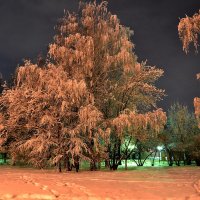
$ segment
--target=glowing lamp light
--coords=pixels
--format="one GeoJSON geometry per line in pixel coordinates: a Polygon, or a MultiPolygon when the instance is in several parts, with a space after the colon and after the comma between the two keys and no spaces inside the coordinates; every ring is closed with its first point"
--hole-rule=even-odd
{"type": "Polygon", "coordinates": [[[158,151],[160,151],[164,148],[162,146],[157,146],[158,151]]]}

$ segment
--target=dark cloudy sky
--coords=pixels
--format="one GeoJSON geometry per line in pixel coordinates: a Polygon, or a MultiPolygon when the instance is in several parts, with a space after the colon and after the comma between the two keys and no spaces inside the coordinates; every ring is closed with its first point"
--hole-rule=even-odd
{"type": "MultiPolygon", "coordinates": [[[[186,15],[192,15],[200,9],[200,1],[198,0],[109,0],[109,9],[121,19],[121,23],[132,28],[134,31],[133,41],[136,46],[135,51],[138,56],[140,61],[147,60],[149,65],[154,65],[164,69],[165,73],[163,77],[158,81],[157,86],[166,90],[167,97],[159,104],[166,110],[174,101],[178,101],[186,105],[191,109],[193,108],[193,98],[200,95],[200,81],[196,81],[196,73],[200,71],[200,54],[195,55],[193,48],[187,56],[182,50],[182,47],[178,37],[177,28],[179,17],[183,17],[186,15]]],[[[76,11],[78,6],[78,0],[0,0],[0,71],[5,79],[9,78],[11,73],[13,73],[17,65],[21,63],[23,58],[35,59],[40,52],[44,53],[54,34],[54,27],[58,18],[62,17],[64,9],[72,11],[76,11]]]]}

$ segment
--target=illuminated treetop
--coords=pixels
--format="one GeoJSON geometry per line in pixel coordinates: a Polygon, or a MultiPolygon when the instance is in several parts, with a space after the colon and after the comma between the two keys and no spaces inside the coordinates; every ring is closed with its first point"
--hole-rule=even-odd
{"type": "Polygon", "coordinates": [[[198,46],[198,36],[200,33],[200,10],[199,12],[194,14],[192,17],[186,16],[186,17],[181,19],[179,23],[178,28],[179,36],[183,44],[183,49],[187,54],[189,47],[189,46],[192,42],[193,43],[196,50],[197,50],[198,46]]]}

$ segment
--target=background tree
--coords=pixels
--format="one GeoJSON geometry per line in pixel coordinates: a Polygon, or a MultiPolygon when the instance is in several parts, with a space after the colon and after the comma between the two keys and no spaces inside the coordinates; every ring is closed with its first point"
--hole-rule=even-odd
{"type": "MultiPolygon", "coordinates": [[[[186,17],[181,19],[178,26],[178,30],[179,36],[182,42],[183,46],[183,50],[187,53],[188,53],[189,47],[192,42],[197,52],[198,46],[198,39],[200,32],[200,10],[199,12],[194,14],[192,17],[186,16],[186,17]]],[[[200,126],[200,98],[198,97],[196,97],[195,99],[194,97],[195,114],[199,122],[199,128],[200,126]]],[[[200,79],[200,73],[197,74],[197,79],[200,79]]]]}
{"type": "Polygon", "coordinates": [[[192,151],[194,138],[200,133],[198,127],[197,121],[195,118],[195,116],[188,111],[187,107],[182,105],[178,103],[174,103],[170,108],[168,112],[168,121],[165,129],[161,137],[167,153],[168,161],[169,165],[172,166],[174,161],[175,161],[176,165],[180,165],[182,161],[186,164],[191,164],[192,158],[193,160],[192,151]]]}
{"type": "Polygon", "coordinates": [[[113,156],[111,162],[112,162],[112,166],[116,169],[119,164],[119,162],[123,159],[127,160],[127,158],[134,154],[135,155],[137,156],[137,162],[135,158],[134,160],[138,166],[143,166],[147,158],[154,152],[156,147],[154,143],[158,137],[158,133],[163,129],[166,122],[166,116],[162,109],[159,109],[153,112],[148,112],[144,114],[140,114],[133,112],[129,110],[126,110],[116,118],[113,120],[112,124],[118,137],[122,141],[124,142],[124,138],[127,140],[128,137],[128,143],[125,141],[126,142],[125,147],[125,151],[122,151],[122,153],[119,158],[115,156],[113,156]],[[145,151],[149,154],[143,159],[142,155],[145,151]],[[132,148],[128,148],[131,143],[132,148]],[[134,146],[133,144],[134,141],[134,146]]]}

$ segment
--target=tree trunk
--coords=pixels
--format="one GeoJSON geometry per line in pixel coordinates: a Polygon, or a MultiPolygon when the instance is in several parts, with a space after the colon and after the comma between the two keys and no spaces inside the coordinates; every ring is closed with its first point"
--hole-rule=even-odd
{"type": "Polygon", "coordinates": [[[120,158],[121,158],[121,140],[118,141],[118,146],[117,159],[119,160],[118,165],[122,165],[120,158]]]}
{"type": "Polygon", "coordinates": [[[97,170],[96,161],[96,157],[93,147],[94,149],[94,141],[92,138],[90,142],[91,148],[91,157],[90,166],[90,170],[93,171],[97,170]]]}
{"type": "Polygon", "coordinates": [[[113,168],[112,166],[113,170],[114,170],[116,162],[116,144],[115,142],[113,152],[113,157],[112,162],[113,168]]]}
{"type": "Polygon", "coordinates": [[[141,153],[139,150],[138,155],[138,161],[139,165],[137,166],[143,166],[142,158],[141,153]]]}
{"type": "Polygon", "coordinates": [[[104,153],[106,153],[105,164],[105,168],[109,169],[110,167],[110,151],[111,149],[109,144],[107,147],[107,151],[104,153]]]}
{"type": "Polygon", "coordinates": [[[101,162],[98,162],[98,170],[102,169],[101,168],[101,162]]]}
{"type": "Polygon", "coordinates": [[[62,172],[61,163],[61,161],[58,161],[57,165],[58,169],[58,172],[62,172]]]}
{"type": "Polygon", "coordinates": [[[125,160],[125,170],[129,169],[127,167],[127,157],[125,160]]]}
{"type": "Polygon", "coordinates": [[[105,168],[109,169],[110,167],[110,163],[109,159],[106,159],[105,162],[105,168]]]}
{"type": "Polygon", "coordinates": [[[200,158],[196,158],[195,161],[197,166],[200,166],[200,158]]]}
{"type": "Polygon", "coordinates": [[[183,155],[182,157],[182,152],[178,151],[176,151],[174,158],[175,156],[175,162],[177,166],[180,166],[181,162],[183,155]]]}
{"type": "Polygon", "coordinates": [[[95,160],[92,160],[90,163],[90,170],[92,171],[96,171],[97,169],[97,168],[95,160]]]}
{"type": "Polygon", "coordinates": [[[153,166],[154,166],[156,154],[157,154],[157,152],[156,150],[153,158],[152,165],[153,166]]]}
{"type": "Polygon", "coordinates": [[[185,161],[186,165],[191,165],[192,164],[192,160],[190,155],[188,155],[190,154],[186,152],[185,155],[185,161]]]}
{"type": "Polygon", "coordinates": [[[118,164],[113,164],[112,169],[113,170],[117,170],[118,168],[118,164]]]}
{"type": "Polygon", "coordinates": [[[173,166],[173,153],[170,149],[166,148],[168,160],[168,164],[169,166],[173,166]]]}
{"type": "Polygon", "coordinates": [[[79,162],[76,162],[75,165],[76,172],[78,172],[80,167],[79,164],[79,162]]]}
{"type": "Polygon", "coordinates": [[[66,170],[67,171],[71,171],[72,169],[72,165],[71,165],[69,157],[66,155],[65,154],[64,161],[64,167],[66,170]]]}
{"type": "Polygon", "coordinates": [[[3,159],[4,165],[6,163],[7,155],[7,153],[3,153],[3,159]]]}

